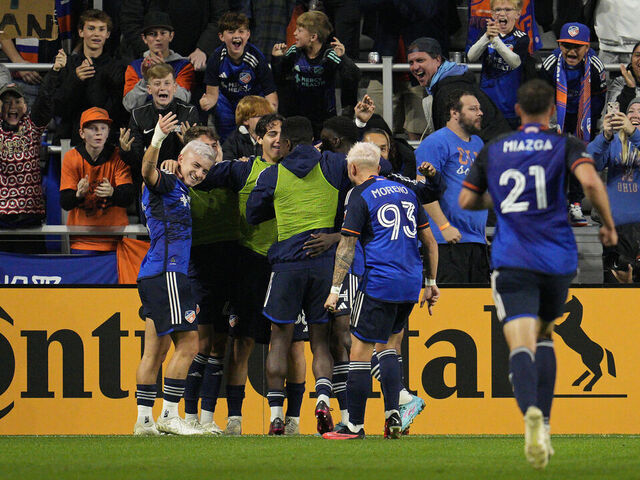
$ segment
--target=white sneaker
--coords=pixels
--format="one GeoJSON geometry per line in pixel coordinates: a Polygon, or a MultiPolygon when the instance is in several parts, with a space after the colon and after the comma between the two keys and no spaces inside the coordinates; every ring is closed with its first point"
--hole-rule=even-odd
{"type": "Polygon", "coordinates": [[[546,434],[544,426],[543,417],[542,413],[539,408],[532,406],[528,408],[524,417],[525,423],[525,456],[527,460],[534,468],[539,469],[546,467],[549,457],[546,440],[546,434]]]}
{"type": "Polygon", "coordinates": [[[210,422],[212,423],[202,424],[201,427],[205,433],[215,435],[220,435],[224,432],[219,428],[215,422],[215,421],[210,422]]]}
{"type": "Polygon", "coordinates": [[[204,431],[201,426],[193,426],[193,420],[190,425],[185,420],[178,416],[174,416],[167,419],[159,418],[156,425],[159,432],[169,433],[179,435],[203,435],[204,431]]]}
{"type": "Polygon", "coordinates": [[[299,425],[299,421],[297,420],[293,417],[286,417],[285,420],[285,424],[284,431],[285,435],[298,435],[300,434],[299,425]]]}
{"type": "Polygon", "coordinates": [[[133,434],[137,436],[156,436],[161,435],[152,419],[148,422],[142,422],[139,420],[135,423],[133,434]]]}
{"type": "Polygon", "coordinates": [[[555,452],[552,446],[550,436],[550,427],[549,423],[544,425],[545,429],[545,441],[547,448],[549,458],[555,454],[555,452]]]}
{"type": "Polygon", "coordinates": [[[242,416],[229,416],[228,419],[227,425],[224,432],[225,435],[242,435],[241,426],[242,420],[242,416]]]}

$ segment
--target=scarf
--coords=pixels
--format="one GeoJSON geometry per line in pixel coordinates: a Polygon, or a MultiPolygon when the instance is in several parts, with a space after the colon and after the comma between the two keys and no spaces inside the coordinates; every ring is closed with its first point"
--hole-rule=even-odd
{"type": "Polygon", "coordinates": [[[561,52],[557,52],[557,62],[555,75],[556,83],[556,96],[557,122],[561,132],[568,133],[575,133],[577,137],[586,142],[591,141],[591,74],[590,63],[591,51],[589,51],[584,59],[584,70],[581,78],[580,93],[576,132],[564,132],[564,124],[566,116],[567,98],[567,85],[566,70],[567,66],[562,56],[561,52]]]}
{"type": "Polygon", "coordinates": [[[454,75],[461,75],[465,73],[469,68],[465,65],[459,65],[453,61],[444,60],[432,78],[429,85],[426,89],[430,96],[434,87],[438,81],[449,76],[454,75]]]}

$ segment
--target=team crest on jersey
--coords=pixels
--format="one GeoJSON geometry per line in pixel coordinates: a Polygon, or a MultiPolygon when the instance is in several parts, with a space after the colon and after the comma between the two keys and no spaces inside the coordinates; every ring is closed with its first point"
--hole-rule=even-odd
{"type": "Polygon", "coordinates": [[[186,207],[190,204],[190,197],[184,194],[182,194],[180,198],[180,200],[185,208],[186,207]]]}
{"type": "Polygon", "coordinates": [[[313,69],[313,73],[317,75],[320,75],[324,73],[324,67],[322,66],[314,66],[313,69]]]}
{"type": "Polygon", "coordinates": [[[568,34],[572,37],[574,37],[578,35],[579,33],[579,27],[577,26],[572,26],[568,28],[568,34]]]}
{"type": "Polygon", "coordinates": [[[195,321],[196,317],[196,312],[193,310],[189,310],[185,312],[185,320],[190,323],[192,323],[195,321]]]}
{"type": "Polygon", "coordinates": [[[246,85],[250,83],[252,79],[252,76],[250,72],[246,71],[240,73],[239,78],[240,82],[241,82],[246,85]]]}

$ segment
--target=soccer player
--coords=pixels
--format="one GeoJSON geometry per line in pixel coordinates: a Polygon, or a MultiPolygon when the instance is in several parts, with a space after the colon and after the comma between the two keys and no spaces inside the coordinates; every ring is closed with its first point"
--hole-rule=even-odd
{"type": "Polygon", "coordinates": [[[197,306],[193,298],[187,274],[191,242],[191,221],[189,189],[201,182],[215,162],[216,154],[211,148],[202,142],[194,141],[184,147],[178,158],[178,169],[175,174],[168,174],[156,168],[161,143],[178,123],[174,113],[159,117],[151,143],[145,154],[142,165],[142,175],[145,185],[142,197],[142,203],[151,239],[151,246],[141,265],[138,280],[138,288],[146,321],[144,341],[144,352],[136,374],[137,386],[136,395],[138,407],[138,417],[134,429],[135,435],[156,435],[160,432],[188,435],[205,433],[202,429],[188,425],[178,414],[178,404],[183,394],[188,370],[194,356],[198,353],[197,306]],[[156,380],[158,371],[173,341],[175,351],[165,370],[163,409],[157,423],[153,422],[152,409],[156,395],[156,380]]]}
{"type": "MultiPolygon", "coordinates": [[[[440,200],[424,206],[434,224],[438,226],[433,232],[439,246],[440,267],[438,271],[438,283],[489,283],[489,273],[485,230],[487,219],[487,211],[471,212],[462,210],[458,205],[457,199],[464,179],[484,143],[479,136],[483,113],[478,99],[470,90],[457,89],[450,91],[445,104],[448,117],[446,126],[438,130],[424,140],[415,152],[417,166],[429,161],[444,177],[448,187],[440,200]]],[[[422,174],[418,172],[418,178],[422,178],[422,174]]]]}
{"type": "Polygon", "coordinates": [[[552,452],[549,431],[549,420],[554,391],[556,363],[551,335],[554,320],[563,314],[569,286],[576,272],[578,256],[576,245],[566,213],[566,182],[571,171],[579,180],[587,196],[602,215],[603,225],[600,230],[600,239],[605,246],[616,245],[617,237],[605,188],[594,167],[594,161],[585,150],[585,145],[574,137],[560,134],[547,128],[555,110],[554,89],[540,80],[533,80],[519,87],[515,109],[522,121],[522,130],[494,139],[483,148],[465,181],[459,199],[461,207],[474,210],[495,207],[497,218],[496,234],[492,248],[492,290],[499,320],[503,323],[503,331],[510,350],[510,375],[515,397],[525,421],[525,457],[535,469],[545,468],[552,452]]]}
{"type": "Polygon", "coordinates": [[[429,311],[440,295],[435,280],[438,257],[437,245],[429,230],[426,214],[412,190],[402,185],[379,176],[380,151],[376,145],[358,142],[347,155],[349,179],[356,185],[350,193],[340,242],[336,252],[332,286],[324,308],[335,310],[344,279],[354,259],[356,243],[359,239],[364,251],[365,273],[355,300],[351,323],[352,341],[347,387],[348,423],[340,430],[322,435],[327,439],[353,439],[364,438],[364,416],[370,381],[371,358],[375,347],[378,354],[385,405],[385,437],[400,438],[402,427],[399,411],[399,393],[402,388],[400,367],[396,350],[389,347],[402,333],[414,304],[418,301],[422,280],[422,264],[419,253],[417,237],[424,244],[429,256],[429,281],[424,299],[429,303],[429,311]]]}

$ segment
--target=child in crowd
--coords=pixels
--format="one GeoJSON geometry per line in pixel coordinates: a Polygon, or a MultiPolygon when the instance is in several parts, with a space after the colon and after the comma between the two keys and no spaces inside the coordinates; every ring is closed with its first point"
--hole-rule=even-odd
{"type": "Polygon", "coordinates": [[[227,138],[222,147],[223,155],[223,159],[228,160],[247,158],[261,154],[261,149],[255,129],[260,118],[264,115],[274,113],[274,108],[267,99],[258,96],[250,95],[241,99],[237,106],[235,113],[235,118],[237,127],[227,138]]]}
{"type": "Polygon", "coordinates": [[[144,53],[143,58],[134,60],[126,69],[125,77],[123,105],[129,113],[135,108],[145,104],[150,97],[147,88],[146,71],[156,65],[164,63],[173,67],[175,79],[178,85],[175,94],[177,98],[187,103],[191,100],[191,95],[190,91],[194,80],[194,69],[189,60],[169,49],[170,42],[174,39],[174,30],[168,13],[151,11],[145,15],[142,36],[143,41],[150,49],[144,53]]]}
{"type": "Polygon", "coordinates": [[[481,88],[494,102],[512,128],[518,128],[519,120],[514,109],[516,101],[516,93],[523,79],[523,68],[529,54],[529,38],[525,32],[518,30],[515,26],[520,14],[522,0],[492,0],[490,3],[492,11],[492,19],[488,19],[486,31],[468,51],[468,59],[473,62],[480,59],[482,63],[482,69],[480,83],[481,88]]]}
{"type": "Polygon", "coordinates": [[[278,98],[272,74],[265,57],[259,49],[248,42],[250,35],[248,18],[244,14],[233,12],[227,12],[219,21],[219,38],[224,44],[214,51],[207,63],[205,75],[206,92],[200,100],[200,106],[205,111],[210,111],[215,105],[215,125],[222,141],[236,128],[235,116],[236,108],[240,100],[247,95],[264,96],[273,106],[276,111],[278,107],[278,98]]]}
{"type": "Polygon", "coordinates": [[[291,100],[282,105],[281,112],[286,116],[300,115],[307,117],[312,123],[315,138],[319,140],[323,122],[336,114],[336,104],[335,85],[336,75],[340,70],[344,83],[356,81],[360,72],[351,59],[346,56],[344,46],[335,36],[329,45],[325,44],[333,28],[327,16],[319,11],[308,11],[297,17],[297,26],[295,32],[296,43],[288,49],[285,43],[275,44],[272,53],[272,63],[275,78],[291,100]]]}
{"type": "MultiPolygon", "coordinates": [[[[84,143],[66,153],[62,164],[60,188],[60,201],[62,208],[68,211],[67,225],[115,226],[129,225],[126,208],[134,199],[134,190],[129,167],[121,160],[117,148],[107,143],[112,120],[105,109],[94,107],[82,112],[79,134],[84,143]]],[[[72,237],[71,253],[88,253],[116,251],[118,237],[94,237],[72,237]]]]}

